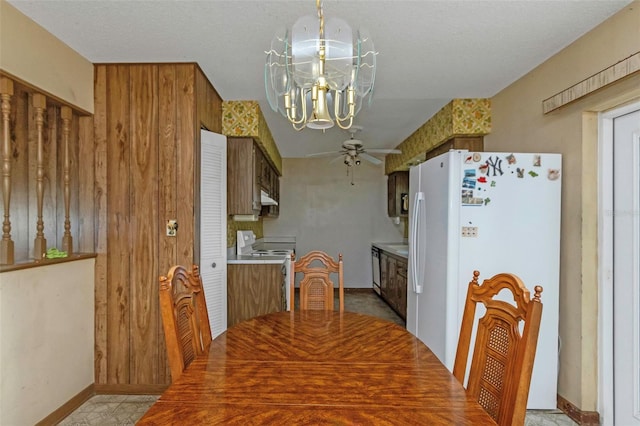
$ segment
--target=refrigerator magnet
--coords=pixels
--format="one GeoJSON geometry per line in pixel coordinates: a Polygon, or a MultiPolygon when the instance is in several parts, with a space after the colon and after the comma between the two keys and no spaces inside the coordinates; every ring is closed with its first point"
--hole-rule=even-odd
{"type": "Polygon", "coordinates": [[[558,169],[549,169],[547,175],[547,176],[549,180],[554,181],[558,179],[560,175],[560,170],[558,169]]]}
{"type": "Polygon", "coordinates": [[[526,171],[522,168],[517,168],[517,176],[518,178],[522,178],[524,177],[524,173],[526,171]]]}
{"type": "Polygon", "coordinates": [[[536,167],[540,167],[541,165],[541,156],[539,155],[534,155],[533,158],[533,166],[536,167]]]}
{"type": "Polygon", "coordinates": [[[516,164],[516,158],[514,154],[512,153],[506,157],[506,159],[509,165],[514,164],[516,164]]]}
{"type": "Polygon", "coordinates": [[[528,173],[531,177],[535,177],[534,178],[538,176],[538,174],[537,173],[533,171],[529,171],[528,173]]]}

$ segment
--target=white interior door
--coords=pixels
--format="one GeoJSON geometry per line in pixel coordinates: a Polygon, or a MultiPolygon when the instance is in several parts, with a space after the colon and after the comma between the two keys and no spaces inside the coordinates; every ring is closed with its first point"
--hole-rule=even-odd
{"type": "Polygon", "coordinates": [[[640,109],[613,119],[613,203],[614,209],[613,224],[613,296],[614,330],[613,334],[614,402],[614,424],[627,426],[640,425],[640,223],[640,109]]]}
{"type": "Polygon", "coordinates": [[[227,329],[227,254],[226,250],[227,240],[227,220],[226,186],[227,176],[226,145],[227,141],[225,136],[201,129],[201,165],[200,188],[200,268],[213,339],[227,329]]]}

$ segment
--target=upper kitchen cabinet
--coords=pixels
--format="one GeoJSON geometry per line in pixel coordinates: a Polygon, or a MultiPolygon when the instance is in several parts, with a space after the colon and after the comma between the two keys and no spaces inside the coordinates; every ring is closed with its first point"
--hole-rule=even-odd
{"type": "Polygon", "coordinates": [[[228,212],[230,216],[243,215],[273,217],[278,216],[279,209],[278,205],[263,205],[261,194],[279,202],[279,178],[282,174],[282,160],[278,150],[257,102],[253,101],[224,101],[223,106],[223,132],[228,138],[228,212]]]}
{"type": "Polygon", "coordinates": [[[196,63],[174,64],[95,64],[94,91],[95,102],[93,156],[95,163],[94,189],[95,197],[96,271],[95,286],[95,376],[96,390],[117,392],[161,390],[170,382],[158,300],[158,277],[165,274],[175,263],[189,266],[200,260],[200,129],[204,128],[222,134],[222,100],[196,63]],[[174,236],[167,236],[167,220],[175,220],[179,226],[174,236]]]}
{"type": "Polygon", "coordinates": [[[229,137],[227,147],[227,196],[228,214],[233,215],[259,215],[261,208],[261,199],[263,163],[265,162],[264,155],[252,138],[233,138],[229,137]]]}
{"type": "Polygon", "coordinates": [[[262,213],[265,215],[274,216],[273,212],[268,209],[277,205],[263,205],[262,200],[263,193],[277,202],[279,197],[278,175],[271,165],[267,157],[253,138],[235,138],[229,137],[227,147],[227,202],[229,215],[258,215],[262,213]]]}
{"type": "Polygon", "coordinates": [[[262,206],[262,215],[266,217],[279,217],[280,189],[280,178],[275,171],[271,168],[270,181],[270,189],[269,193],[272,199],[276,201],[278,204],[274,205],[262,206]]]}
{"type": "Polygon", "coordinates": [[[437,147],[434,148],[426,153],[426,158],[427,160],[452,150],[467,150],[471,152],[482,152],[484,149],[483,136],[467,137],[453,137],[437,147]]]}
{"type": "Polygon", "coordinates": [[[409,171],[397,171],[388,175],[388,217],[408,217],[409,198],[409,171]]]}

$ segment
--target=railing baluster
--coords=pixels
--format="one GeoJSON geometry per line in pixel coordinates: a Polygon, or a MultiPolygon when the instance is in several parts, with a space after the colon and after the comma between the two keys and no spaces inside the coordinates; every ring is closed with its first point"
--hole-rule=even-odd
{"type": "Polygon", "coordinates": [[[63,123],[64,162],[64,196],[65,214],[64,233],[62,243],[62,249],[71,255],[73,251],[73,240],[70,231],[70,170],[69,147],[69,142],[70,126],[72,118],[72,112],[71,108],[65,106],[61,108],[61,116],[63,123]]]}
{"type": "Polygon", "coordinates": [[[14,243],[11,237],[10,205],[11,195],[11,156],[10,123],[11,99],[13,95],[13,81],[3,77],[0,80],[0,86],[1,106],[3,125],[2,152],[2,181],[4,212],[4,218],[2,227],[3,233],[0,243],[0,264],[6,265],[10,265],[14,263],[14,243]]]}
{"type": "Polygon", "coordinates": [[[34,94],[32,100],[36,115],[37,137],[37,167],[36,182],[37,204],[37,230],[36,237],[34,241],[34,257],[36,261],[42,259],[46,253],[46,240],[44,236],[43,209],[44,187],[44,169],[43,146],[43,135],[44,113],[46,106],[46,97],[41,94],[34,94]]]}

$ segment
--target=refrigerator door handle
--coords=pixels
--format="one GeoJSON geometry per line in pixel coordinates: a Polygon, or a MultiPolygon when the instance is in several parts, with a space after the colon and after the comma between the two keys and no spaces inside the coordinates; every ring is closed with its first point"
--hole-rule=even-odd
{"type": "Polygon", "coordinates": [[[422,282],[421,277],[418,276],[418,258],[419,260],[418,251],[419,244],[418,233],[418,228],[420,213],[424,199],[424,192],[416,192],[411,226],[413,246],[413,250],[411,250],[411,256],[410,260],[412,271],[412,278],[413,276],[412,284],[414,292],[418,294],[422,292],[422,282]]]}

